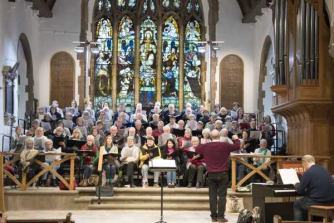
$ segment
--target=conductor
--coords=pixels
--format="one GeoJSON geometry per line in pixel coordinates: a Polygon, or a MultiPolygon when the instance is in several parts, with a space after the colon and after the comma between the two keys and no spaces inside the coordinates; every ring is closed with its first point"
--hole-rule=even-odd
{"type": "Polygon", "coordinates": [[[219,142],[220,136],[218,130],[213,130],[211,133],[212,142],[206,144],[202,144],[196,147],[196,153],[204,155],[208,174],[209,194],[210,207],[212,222],[229,222],[225,217],[226,200],[227,190],[229,179],[228,175],[229,167],[229,157],[230,153],[239,149],[240,147],[240,142],[237,135],[233,135],[232,139],[235,144],[230,144],[226,142],[219,142]],[[219,197],[218,210],[218,215],[217,212],[217,193],[219,197]]]}

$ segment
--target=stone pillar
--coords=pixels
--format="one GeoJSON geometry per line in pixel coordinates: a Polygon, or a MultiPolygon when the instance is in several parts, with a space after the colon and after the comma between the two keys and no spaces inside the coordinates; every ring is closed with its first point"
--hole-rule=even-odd
{"type": "MultiPolygon", "coordinates": [[[[113,111],[116,111],[117,105],[116,107],[117,101],[116,102],[117,94],[117,62],[118,44],[118,37],[117,32],[114,31],[113,34],[113,55],[112,60],[113,58],[112,75],[112,107],[113,111]]],[[[117,30],[118,27],[116,23],[114,23],[114,25],[113,30],[117,30]]]]}
{"type": "MultiPolygon", "coordinates": [[[[80,75],[78,78],[78,85],[79,105],[82,110],[84,107],[85,97],[84,93],[85,89],[84,90],[85,74],[85,63],[86,65],[85,53],[80,53],[82,54],[77,54],[77,58],[79,61],[80,71],[80,75]]],[[[87,41],[88,21],[88,6],[89,0],[82,0],[81,5],[81,25],[80,40],[81,42],[85,42],[87,41]]],[[[88,61],[87,64],[88,66],[88,61]]]]}
{"type": "MultiPolygon", "coordinates": [[[[184,93],[184,85],[183,87],[184,81],[184,57],[182,56],[180,56],[179,65],[179,112],[182,112],[183,108],[184,98],[183,99],[184,93]]],[[[184,55],[184,38],[183,38],[185,34],[185,28],[184,26],[180,24],[180,55],[184,55]]]]}
{"type": "Polygon", "coordinates": [[[140,59],[140,24],[136,24],[135,50],[135,70],[134,68],[135,74],[135,86],[134,90],[135,96],[135,105],[139,103],[140,97],[140,59]]]}
{"type": "Polygon", "coordinates": [[[156,101],[160,102],[162,106],[162,25],[160,26],[158,26],[158,38],[157,55],[157,74],[156,91],[157,89],[156,96],[157,96],[156,101]]]}

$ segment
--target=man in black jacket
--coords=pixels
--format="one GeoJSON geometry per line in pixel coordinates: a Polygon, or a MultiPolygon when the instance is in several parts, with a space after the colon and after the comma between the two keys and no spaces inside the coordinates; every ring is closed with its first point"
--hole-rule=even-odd
{"type": "Polygon", "coordinates": [[[302,163],[306,171],[303,176],[300,183],[297,183],[295,186],[299,195],[303,195],[304,197],[296,201],[294,205],[294,221],[302,221],[307,220],[308,207],[312,205],[322,205],[326,206],[334,204],[334,185],[331,177],[329,173],[326,169],[321,166],[315,164],[315,160],[313,156],[309,155],[305,155],[302,159],[302,163]]]}

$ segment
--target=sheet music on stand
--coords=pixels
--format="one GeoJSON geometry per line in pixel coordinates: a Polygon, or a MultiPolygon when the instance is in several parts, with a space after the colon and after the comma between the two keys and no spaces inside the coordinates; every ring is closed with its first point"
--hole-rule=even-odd
{"type": "Polygon", "coordinates": [[[295,184],[300,182],[296,171],[295,169],[279,169],[279,171],[283,184],[288,185],[286,184],[290,184],[295,185],[295,184]]]}
{"type": "Polygon", "coordinates": [[[156,159],[149,161],[149,166],[153,172],[154,170],[155,169],[170,171],[176,171],[176,164],[175,160],[169,160],[159,159],[156,159]]]}

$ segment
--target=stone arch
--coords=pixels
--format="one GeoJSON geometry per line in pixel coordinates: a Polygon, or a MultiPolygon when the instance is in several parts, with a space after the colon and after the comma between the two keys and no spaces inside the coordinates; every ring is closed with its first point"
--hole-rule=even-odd
{"type": "MultiPolygon", "coordinates": [[[[31,115],[35,113],[34,108],[34,86],[33,67],[33,63],[31,50],[30,45],[28,38],[25,33],[21,33],[19,37],[18,43],[18,47],[20,43],[21,43],[26,60],[27,64],[27,70],[26,77],[28,81],[28,84],[26,85],[25,90],[28,95],[28,99],[26,102],[26,113],[28,113],[31,115]]],[[[18,48],[17,46],[17,56],[18,54],[19,46],[18,48]]]]}
{"type": "Polygon", "coordinates": [[[237,55],[231,54],[226,56],[221,60],[220,65],[220,89],[219,87],[220,104],[228,109],[232,109],[233,102],[238,102],[243,108],[244,102],[244,63],[241,57],[237,55]]]}
{"type": "Polygon", "coordinates": [[[264,43],[262,49],[260,64],[259,82],[258,85],[258,110],[263,117],[264,109],[263,100],[265,97],[265,92],[263,89],[262,85],[265,80],[265,78],[267,75],[267,69],[266,64],[268,57],[270,48],[272,45],[272,41],[270,36],[269,35],[265,37],[264,43]]]}

